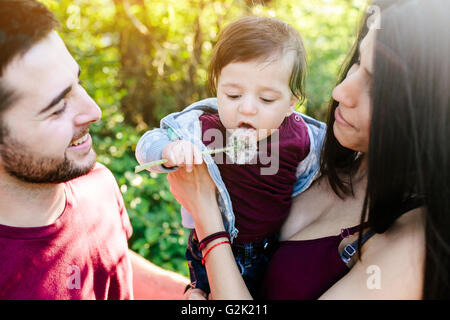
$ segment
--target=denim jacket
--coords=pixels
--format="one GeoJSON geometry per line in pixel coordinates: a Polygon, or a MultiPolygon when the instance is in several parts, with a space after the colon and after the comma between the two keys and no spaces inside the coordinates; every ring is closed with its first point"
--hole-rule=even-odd
{"type": "MultiPolygon", "coordinates": [[[[202,133],[199,118],[204,112],[213,113],[217,113],[217,98],[209,98],[194,103],[183,110],[179,112],[173,113],[163,118],[160,123],[160,127],[146,132],[140,139],[136,148],[136,158],[140,164],[153,161],[160,160],[164,147],[172,141],[178,139],[187,140],[195,145],[202,151],[208,150],[202,141],[202,133]]],[[[326,130],[325,124],[305,115],[298,113],[307,125],[310,142],[310,150],[306,158],[298,164],[296,175],[298,179],[294,185],[292,197],[293,197],[306,190],[319,175],[320,159],[320,155],[326,130]]],[[[212,179],[215,183],[218,191],[217,196],[218,203],[223,219],[225,228],[230,234],[232,241],[237,235],[238,231],[235,226],[235,216],[233,212],[231,199],[220,174],[218,167],[210,155],[204,153],[203,158],[206,164],[212,179]]],[[[177,167],[171,168],[165,168],[160,165],[152,168],[148,171],[159,173],[167,173],[177,170],[177,167]]],[[[187,227],[194,227],[187,220],[187,211],[182,207],[183,225],[187,227]]]]}

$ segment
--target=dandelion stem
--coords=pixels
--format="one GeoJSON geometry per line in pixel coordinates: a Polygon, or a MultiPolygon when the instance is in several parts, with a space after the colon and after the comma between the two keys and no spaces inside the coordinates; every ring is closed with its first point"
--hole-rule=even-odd
{"type": "MultiPolygon", "coordinates": [[[[146,163],[143,164],[135,167],[135,173],[138,173],[144,170],[148,169],[152,167],[166,163],[169,160],[165,159],[160,159],[162,160],[158,160],[146,163]]],[[[232,147],[220,148],[222,149],[207,150],[202,152],[202,154],[212,154],[230,151],[231,150],[237,146],[230,146],[232,147]]]]}

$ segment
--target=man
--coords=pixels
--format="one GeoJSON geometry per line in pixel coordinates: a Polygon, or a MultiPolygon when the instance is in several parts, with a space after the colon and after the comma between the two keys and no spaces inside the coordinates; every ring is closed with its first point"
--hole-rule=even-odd
{"type": "Polygon", "coordinates": [[[0,299],[181,299],[188,279],[171,272],[160,269],[128,249],[126,240],[131,236],[132,228],[117,183],[109,170],[97,163],[89,131],[90,124],[99,120],[101,116],[100,109],[84,90],[79,81],[80,69],[55,30],[58,24],[52,14],[41,4],[33,0],[17,1],[0,0],[0,299]]]}

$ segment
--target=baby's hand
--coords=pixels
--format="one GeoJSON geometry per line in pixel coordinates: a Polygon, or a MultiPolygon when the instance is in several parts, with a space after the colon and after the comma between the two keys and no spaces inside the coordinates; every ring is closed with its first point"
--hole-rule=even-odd
{"type": "Polygon", "coordinates": [[[169,160],[163,165],[167,167],[180,166],[180,167],[185,166],[187,172],[191,172],[194,164],[199,165],[203,163],[203,160],[201,152],[198,148],[189,141],[181,140],[176,140],[167,145],[163,150],[162,154],[162,158],[169,160]]]}

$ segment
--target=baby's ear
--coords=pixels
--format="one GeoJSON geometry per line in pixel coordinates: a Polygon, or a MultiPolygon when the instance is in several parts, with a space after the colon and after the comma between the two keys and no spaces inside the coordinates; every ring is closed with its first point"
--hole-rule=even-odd
{"type": "Polygon", "coordinates": [[[289,110],[286,114],[287,117],[291,115],[294,112],[296,104],[297,104],[298,100],[298,98],[294,96],[293,96],[290,101],[289,110]]]}

